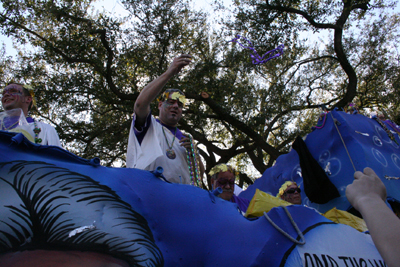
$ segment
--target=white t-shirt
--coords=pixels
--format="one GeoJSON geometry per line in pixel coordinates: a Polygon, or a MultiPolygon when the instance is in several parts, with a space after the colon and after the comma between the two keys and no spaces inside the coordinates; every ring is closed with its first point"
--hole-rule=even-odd
{"type": "MultiPolygon", "coordinates": [[[[42,142],[37,144],[46,145],[50,145],[62,147],[60,142],[59,137],[54,127],[46,123],[38,121],[36,121],[36,123],[37,127],[41,129],[40,133],[38,134],[38,138],[42,139],[42,142]]],[[[35,123],[31,122],[33,123],[29,123],[29,127],[30,126],[32,131],[33,131],[35,127],[35,123]]]]}
{"type": "Polygon", "coordinates": [[[135,168],[152,171],[153,170],[160,166],[164,169],[163,174],[168,181],[175,183],[190,184],[191,180],[187,160],[187,150],[180,145],[178,138],[175,138],[172,149],[175,151],[176,157],[175,159],[171,159],[166,156],[167,149],[169,149],[168,144],[171,145],[175,135],[166,127],[162,126],[154,117],[150,115],[151,119],[141,144],[140,145],[135,132],[135,113],[134,115],[129,136],[126,164],[128,168],[135,168]],[[169,140],[167,145],[166,137],[169,140]],[[163,129],[164,128],[165,136],[164,138],[163,129]]]}

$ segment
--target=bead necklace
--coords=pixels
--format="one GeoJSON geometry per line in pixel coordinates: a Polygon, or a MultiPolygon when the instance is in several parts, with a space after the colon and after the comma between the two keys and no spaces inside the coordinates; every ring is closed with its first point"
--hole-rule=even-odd
{"type": "MultiPolygon", "coordinates": [[[[33,119],[34,127],[33,131],[35,135],[34,139],[36,144],[40,144],[42,141],[42,139],[37,137],[41,131],[41,128],[38,127],[36,121],[35,122],[33,119]]],[[[7,131],[14,128],[19,122],[19,120],[18,120],[8,127],[6,127],[3,120],[1,124],[1,130],[7,131]]]]}
{"type": "Polygon", "coordinates": [[[41,132],[41,128],[37,127],[37,124],[35,120],[34,122],[34,130],[33,130],[35,134],[35,135],[34,139],[36,144],[40,144],[42,141],[42,139],[40,138],[38,138],[39,133],[41,132]]]}
{"type": "Polygon", "coordinates": [[[325,113],[324,116],[324,118],[321,124],[318,124],[318,121],[317,124],[315,127],[317,129],[322,129],[324,126],[326,121],[327,115],[327,113],[325,113]]]}
{"type": "Polygon", "coordinates": [[[171,146],[170,146],[164,130],[164,126],[162,126],[162,128],[163,134],[167,143],[168,149],[166,151],[166,156],[170,159],[174,159],[176,158],[176,154],[174,150],[172,149],[176,136],[177,131],[177,127],[175,127],[175,133],[172,141],[171,146]]]}
{"type": "Polygon", "coordinates": [[[397,134],[400,138],[400,133],[399,129],[396,124],[390,121],[386,121],[386,123],[388,123],[391,127],[392,128],[394,129],[395,133],[397,133],[397,134]]]}
{"type": "Polygon", "coordinates": [[[187,149],[187,158],[188,166],[190,174],[191,180],[191,185],[195,185],[200,186],[199,181],[199,173],[197,161],[196,156],[198,153],[195,146],[194,147],[192,136],[190,135],[188,135],[190,143],[190,147],[191,148],[187,149]],[[191,159],[191,157],[193,159],[193,163],[191,159]]]}
{"type": "Polygon", "coordinates": [[[375,117],[374,119],[375,119],[385,131],[388,135],[390,139],[396,143],[398,146],[399,144],[392,133],[390,131],[383,122],[379,118],[375,117]]]}

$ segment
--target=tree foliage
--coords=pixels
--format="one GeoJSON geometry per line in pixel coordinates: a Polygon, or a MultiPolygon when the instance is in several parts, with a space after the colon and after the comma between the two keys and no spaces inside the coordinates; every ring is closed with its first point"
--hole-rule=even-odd
{"type": "MultiPolygon", "coordinates": [[[[105,165],[124,164],[134,102],[143,87],[166,70],[173,57],[183,53],[193,54],[193,62],[189,68],[169,82],[167,87],[183,89],[190,100],[179,128],[189,133],[201,144],[200,151],[208,170],[218,162],[231,162],[241,171],[240,182],[250,184],[257,174],[249,170],[249,165],[261,173],[273,164],[279,155],[286,153],[295,137],[309,132],[318,115],[318,107],[323,104],[329,107],[343,107],[352,100],[361,108],[383,108],[393,120],[398,117],[399,79],[398,29],[399,23],[398,14],[383,12],[395,4],[385,1],[275,1],[237,0],[233,18],[220,20],[221,27],[210,28],[206,14],[190,9],[190,3],[183,0],[140,1],[136,0],[120,1],[130,14],[122,18],[117,18],[105,12],[92,12],[93,0],[70,1],[2,1],[3,9],[0,15],[1,33],[13,38],[18,44],[30,44],[32,48],[28,52],[21,49],[17,58],[7,57],[4,51],[0,66],[0,78],[3,84],[11,80],[29,83],[37,87],[38,115],[55,125],[65,148],[85,158],[100,157],[105,165]],[[262,65],[252,65],[248,50],[229,42],[238,32],[251,40],[260,54],[283,43],[286,49],[284,55],[262,65]]],[[[152,113],[158,114],[155,104],[152,113]]]]}

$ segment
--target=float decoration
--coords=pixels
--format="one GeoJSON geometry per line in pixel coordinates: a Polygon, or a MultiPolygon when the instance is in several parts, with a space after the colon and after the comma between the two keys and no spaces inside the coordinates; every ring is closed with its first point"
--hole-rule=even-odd
{"type": "Polygon", "coordinates": [[[247,39],[239,35],[238,34],[235,38],[228,42],[232,42],[237,43],[243,48],[248,49],[252,51],[252,53],[250,56],[253,60],[252,59],[252,63],[256,65],[265,63],[272,59],[273,59],[282,55],[284,50],[284,45],[282,44],[278,46],[278,47],[267,52],[262,56],[259,55],[253,46],[253,44],[247,39]],[[250,46],[246,46],[239,42],[237,41],[241,38],[246,41],[249,45],[250,46]]]}
{"type": "Polygon", "coordinates": [[[0,223],[0,255],[37,249],[93,251],[106,254],[125,261],[131,266],[259,266],[279,267],[317,266],[316,261],[323,262],[327,260],[336,266],[346,266],[349,260],[359,262],[375,262],[380,265],[384,264],[369,235],[361,233],[349,226],[335,223],[322,216],[313,209],[298,205],[287,206],[290,217],[282,207],[272,208],[267,215],[274,224],[295,240],[300,240],[300,234],[304,236],[305,244],[301,245],[291,241],[264,217],[248,220],[239,213],[237,205],[214,196],[210,192],[193,186],[168,183],[151,172],[135,169],[102,167],[97,160],[85,160],[59,147],[34,145],[20,134],[0,131],[0,212],[2,216],[0,223]],[[296,223],[297,231],[291,221],[296,223]]]}

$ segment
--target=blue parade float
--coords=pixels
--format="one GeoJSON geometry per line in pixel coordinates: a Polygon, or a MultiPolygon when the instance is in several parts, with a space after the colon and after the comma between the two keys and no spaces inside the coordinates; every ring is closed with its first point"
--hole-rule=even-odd
{"type": "Polygon", "coordinates": [[[296,140],[298,147],[287,154],[279,157],[274,167],[268,170],[251,186],[240,195],[251,200],[256,188],[275,195],[283,181],[292,179],[301,184],[303,189],[302,196],[308,206],[313,208],[297,205],[273,208],[264,216],[250,220],[242,216],[235,204],[225,201],[202,189],[188,185],[172,184],[160,179],[161,169],[151,172],[135,169],[102,167],[98,159],[86,160],[58,147],[42,146],[31,143],[21,134],[0,132],[1,157],[0,168],[0,253],[26,250],[47,249],[91,251],[104,253],[126,261],[132,266],[355,266],[385,266],[369,235],[358,231],[349,226],[335,223],[320,215],[316,210],[323,212],[333,207],[346,210],[351,208],[344,196],[345,186],[352,182],[354,169],[361,170],[367,166],[371,167],[381,176],[388,190],[388,195],[396,202],[399,198],[399,182],[396,178],[400,171],[399,142],[398,134],[392,135],[397,142],[392,140],[385,129],[375,121],[360,115],[349,115],[342,112],[333,111],[327,114],[324,126],[311,132],[305,140],[296,140]],[[326,177],[312,176],[322,170],[326,177]],[[320,169],[313,165],[310,155],[315,159],[320,169]]]}
{"type": "Polygon", "coordinates": [[[389,122],[369,118],[360,114],[350,114],[335,110],[326,114],[321,120],[321,126],[316,128],[303,139],[299,138],[294,142],[292,150],[287,154],[280,156],[273,167],[266,170],[260,178],[239,196],[251,199],[256,189],[276,195],[281,185],[288,180],[292,180],[301,186],[303,204],[316,209],[322,213],[335,207],[342,210],[351,210],[351,206],[345,195],[346,186],[354,181],[353,175],[355,171],[362,171],[366,167],[371,167],[382,180],[387,189],[388,201],[395,206],[400,202],[400,148],[399,129],[389,122]]]}

